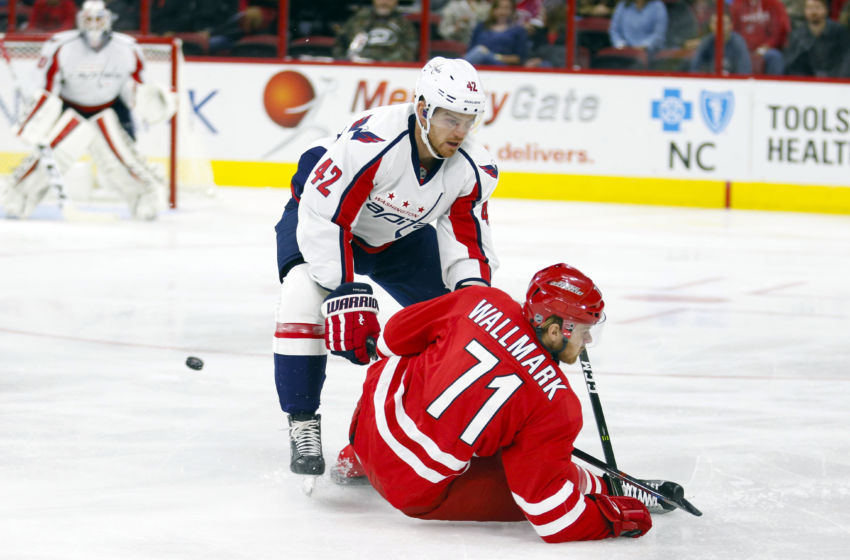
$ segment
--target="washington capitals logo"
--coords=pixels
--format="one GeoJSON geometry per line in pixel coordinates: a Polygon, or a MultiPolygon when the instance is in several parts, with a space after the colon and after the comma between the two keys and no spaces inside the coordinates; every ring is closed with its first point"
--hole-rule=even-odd
{"type": "Polygon", "coordinates": [[[367,115],[367,116],[357,121],[350,128],[350,132],[352,132],[352,139],[365,143],[370,143],[383,142],[384,140],[373,133],[363,130],[363,128],[371,117],[371,115],[367,115]]]}
{"type": "Polygon", "coordinates": [[[494,165],[481,165],[483,166],[479,166],[483,171],[493,178],[497,178],[498,176],[498,171],[496,166],[494,165]]]}

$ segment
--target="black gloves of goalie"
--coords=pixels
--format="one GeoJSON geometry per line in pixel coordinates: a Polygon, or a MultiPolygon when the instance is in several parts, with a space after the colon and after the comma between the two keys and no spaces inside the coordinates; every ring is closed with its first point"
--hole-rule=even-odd
{"type": "Polygon", "coordinates": [[[332,354],[341,356],[358,365],[368,364],[371,360],[367,344],[373,344],[381,330],[377,317],[378,303],[369,284],[356,282],[343,283],[325,298],[322,307],[322,312],[325,319],[325,345],[332,354]]]}

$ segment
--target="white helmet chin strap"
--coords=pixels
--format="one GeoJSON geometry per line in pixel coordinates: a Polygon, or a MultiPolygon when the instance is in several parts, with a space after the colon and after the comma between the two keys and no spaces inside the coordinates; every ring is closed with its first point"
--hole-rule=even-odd
{"type": "Polygon", "coordinates": [[[417,114],[415,118],[421,132],[424,143],[431,156],[438,159],[446,159],[445,157],[438,155],[432,145],[428,136],[430,129],[430,122],[431,114],[428,108],[426,108],[426,112],[429,116],[425,118],[425,124],[424,126],[420,120],[421,115],[417,114]]]}

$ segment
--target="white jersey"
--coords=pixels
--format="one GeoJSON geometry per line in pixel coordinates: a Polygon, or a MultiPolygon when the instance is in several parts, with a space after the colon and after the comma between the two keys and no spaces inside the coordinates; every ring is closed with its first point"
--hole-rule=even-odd
{"type": "Polygon", "coordinates": [[[57,94],[65,101],[79,108],[93,110],[107,106],[121,95],[128,107],[132,107],[132,96],[135,83],[143,83],[144,58],[134,38],[124,34],[112,32],[101,49],[95,50],[88,46],[79,30],[57,33],[46,42],[41,52],[38,66],[44,73],[42,89],[57,94]]]}
{"type": "Polygon", "coordinates": [[[323,143],[327,150],[319,159],[305,181],[298,212],[297,242],[313,280],[329,290],[354,279],[352,241],[368,250],[379,248],[431,223],[436,229],[444,284],[451,290],[466,280],[484,280],[488,285],[497,266],[487,214],[487,202],[497,184],[498,172],[492,157],[485,148],[468,136],[452,158],[437,161],[427,175],[422,178],[414,134],[414,105],[410,103],[375,108],[357,115],[336,139],[323,143]]]}

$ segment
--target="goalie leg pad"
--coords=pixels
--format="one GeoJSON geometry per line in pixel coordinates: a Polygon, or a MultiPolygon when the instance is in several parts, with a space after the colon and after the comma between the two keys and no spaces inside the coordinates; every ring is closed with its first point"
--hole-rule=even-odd
{"type": "Polygon", "coordinates": [[[38,155],[31,155],[26,158],[14,171],[0,201],[7,217],[12,218],[26,218],[31,214],[47,193],[50,185],[47,173],[39,163],[38,155]]]}
{"type": "Polygon", "coordinates": [[[122,127],[116,113],[111,109],[107,109],[91,117],[91,123],[95,131],[95,136],[91,149],[91,154],[98,168],[98,173],[107,185],[124,195],[128,202],[133,218],[152,220],[165,207],[165,185],[163,180],[136,150],[134,142],[122,127]]]}
{"type": "Polygon", "coordinates": [[[11,175],[11,182],[3,199],[3,207],[8,217],[27,218],[47,194],[51,185],[51,176],[46,167],[54,166],[57,173],[62,174],[87,151],[92,139],[93,132],[88,122],[71,108],[63,113],[44,138],[40,140],[35,152],[18,165],[11,175]]]}
{"type": "Polygon", "coordinates": [[[22,121],[14,126],[12,132],[28,144],[34,145],[43,140],[62,113],[62,101],[57,96],[41,90],[36,95],[32,104],[27,110],[22,121]]]}

